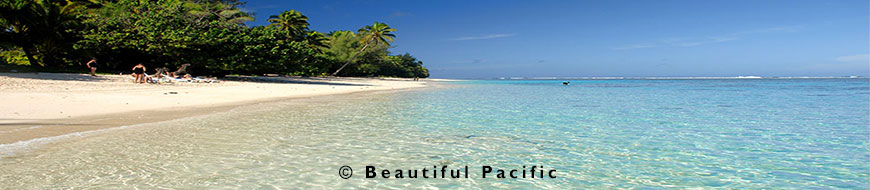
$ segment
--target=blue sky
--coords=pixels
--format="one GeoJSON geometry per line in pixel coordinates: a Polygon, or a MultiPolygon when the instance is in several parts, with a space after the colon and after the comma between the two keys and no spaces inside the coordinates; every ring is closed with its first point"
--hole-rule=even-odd
{"type": "Polygon", "coordinates": [[[386,23],[397,29],[395,45],[390,51],[397,54],[408,52],[424,62],[433,77],[452,78],[533,77],[658,76],[730,76],[747,75],[770,76],[870,76],[870,5],[867,0],[822,1],[815,0],[763,1],[645,1],[641,0],[627,1],[417,1],[346,0],[338,1],[249,0],[244,8],[254,13],[257,19],[250,25],[265,25],[268,17],[293,8],[309,17],[312,29],[323,32],[338,30],[356,30],[377,21],[386,23]]]}

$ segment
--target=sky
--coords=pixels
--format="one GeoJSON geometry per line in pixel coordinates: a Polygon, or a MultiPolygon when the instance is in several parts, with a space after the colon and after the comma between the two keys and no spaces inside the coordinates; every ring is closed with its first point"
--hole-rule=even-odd
{"type": "Polygon", "coordinates": [[[248,25],[267,25],[268,16],[292,9],[307,15],[312,29],[322,32],[341,30],[355,30],[378,21],[385,23],[396,29],[397,38],[390,50],[393,54],[409,53],[421,60],[434,78],[557,77],[598,77],[621,76],[631,77],[726,76],[870,76],[870,0],[771,0],[683,1],[673,0],[651,1],[638,0],[560,1],[537,1],[485,0],[463,1],[441,0],[433,1],[411,0],[317,0],[248,0],[243,10],[255,13],[256,20],[248,25]]]}

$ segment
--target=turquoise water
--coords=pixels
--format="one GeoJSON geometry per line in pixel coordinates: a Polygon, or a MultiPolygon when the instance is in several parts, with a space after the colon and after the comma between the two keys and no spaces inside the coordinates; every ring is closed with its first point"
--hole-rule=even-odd
{"type": "MultiPolygon", "coordinates": [[[[405,109],[418,111],[404,115],[407,123],[418,123],[420,133],[435,134],[470,135],[474,138],[490,138],[490,144],[500,150],[516,150],[511,153],[481,153],[486,160],[463,158],[461,163],[473,162],[481,164],[497,160],[501,163],[543,163],[569,173],[555,183],[578,187],[656,187],[797,188],[870,188],[870,100],[870,83],[865,79],[801,80],[623,80],[573,81],[570,86],[560,86],[558,81],[474,81],[470,87],[423,93],[408,98],[405,109]],[[411,102],[432,102],[427,104],[411,102]]],[[[476,150],[470,146],[463,150],[476,150]]]]}
{"type": "Polygon", "coordinates": [[[257,188],[264,189],[293,188],[455,188],[459,187],[494,188],[774,188],[793,189],[826,188],[870,189],[870,79],[729,79],[725,80],[577,80],[566,86],[554,80],[472,81],[447,83],[444,88],[284,101],[242,107],[228,112],[164,122],[131,126],[120,130],[90,135],[0,159],[0,187],[75,188],[137,187],[142,188],[257,188]],[[368,164],[383,169],[420,169],[444,165],[451,169],[470,166],[470,177],[457,179],[365,179],[365,168],[368,164]],[[481,168],[485,165],[503,169],[517,169],[535,165],[556,170],[556,178],[514,179],[480,178],[481,168]],[[350,179],[340,179],[338,169],[346,164],[355,171],[350,179]]]}

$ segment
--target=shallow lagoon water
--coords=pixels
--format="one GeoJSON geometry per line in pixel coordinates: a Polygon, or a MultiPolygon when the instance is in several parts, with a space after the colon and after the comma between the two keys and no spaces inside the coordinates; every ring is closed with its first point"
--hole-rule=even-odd
{"type": "Polygon", "coordinates": [[[241,107],[228,112],[136,126],[68,140],[0,159],[0,188],[109,188],[113,187],[166,188],[257,188],[267,189],[298,188],[454,188],[459,187],[504,188],[823,188],[870,189],[870,79],[730,79],[725,80],[577,80],[566,86],[555,80],[508,80],[455,82],[444,88],[283,101],[241,107]],[[368,164],[382,169],[419,169],[446,164],[449,170],[469,165],[469,179],[365,179],[364,168],[368,164]],[[555,179],[481,179],[480,168],[483,164],[504,170],[536,165],[557,170],[555,179]],[[340,179],[338,169],[346,164],[355,171],[350,179],[340,179]]]}

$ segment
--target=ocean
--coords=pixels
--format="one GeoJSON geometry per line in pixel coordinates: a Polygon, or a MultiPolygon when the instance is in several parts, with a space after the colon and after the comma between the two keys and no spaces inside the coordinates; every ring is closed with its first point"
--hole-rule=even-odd
{"type": "Polygon", "coordinates": [[[673,188],[798,189],[823,188],[870,189],[870,78],[852,79],[703,79],[645,80],[573,80],[566,86],[559,80],[476,80],[441,83],[432,88],[394,92],[363,93],[271,102],[240,107],[230,111],[169,121],[136,125],[62,140],[0,159],[0,188],[230,188],[257,189],[366,188],[389,189],[426,188],[493,188],[526,189],[530,188],[579,189],[639,188],[650,189],[673,188]],[[491,169],[484,179],[485,166],[491,169]],[[462,175],[451,177],[454,171],[462,175]]]}

